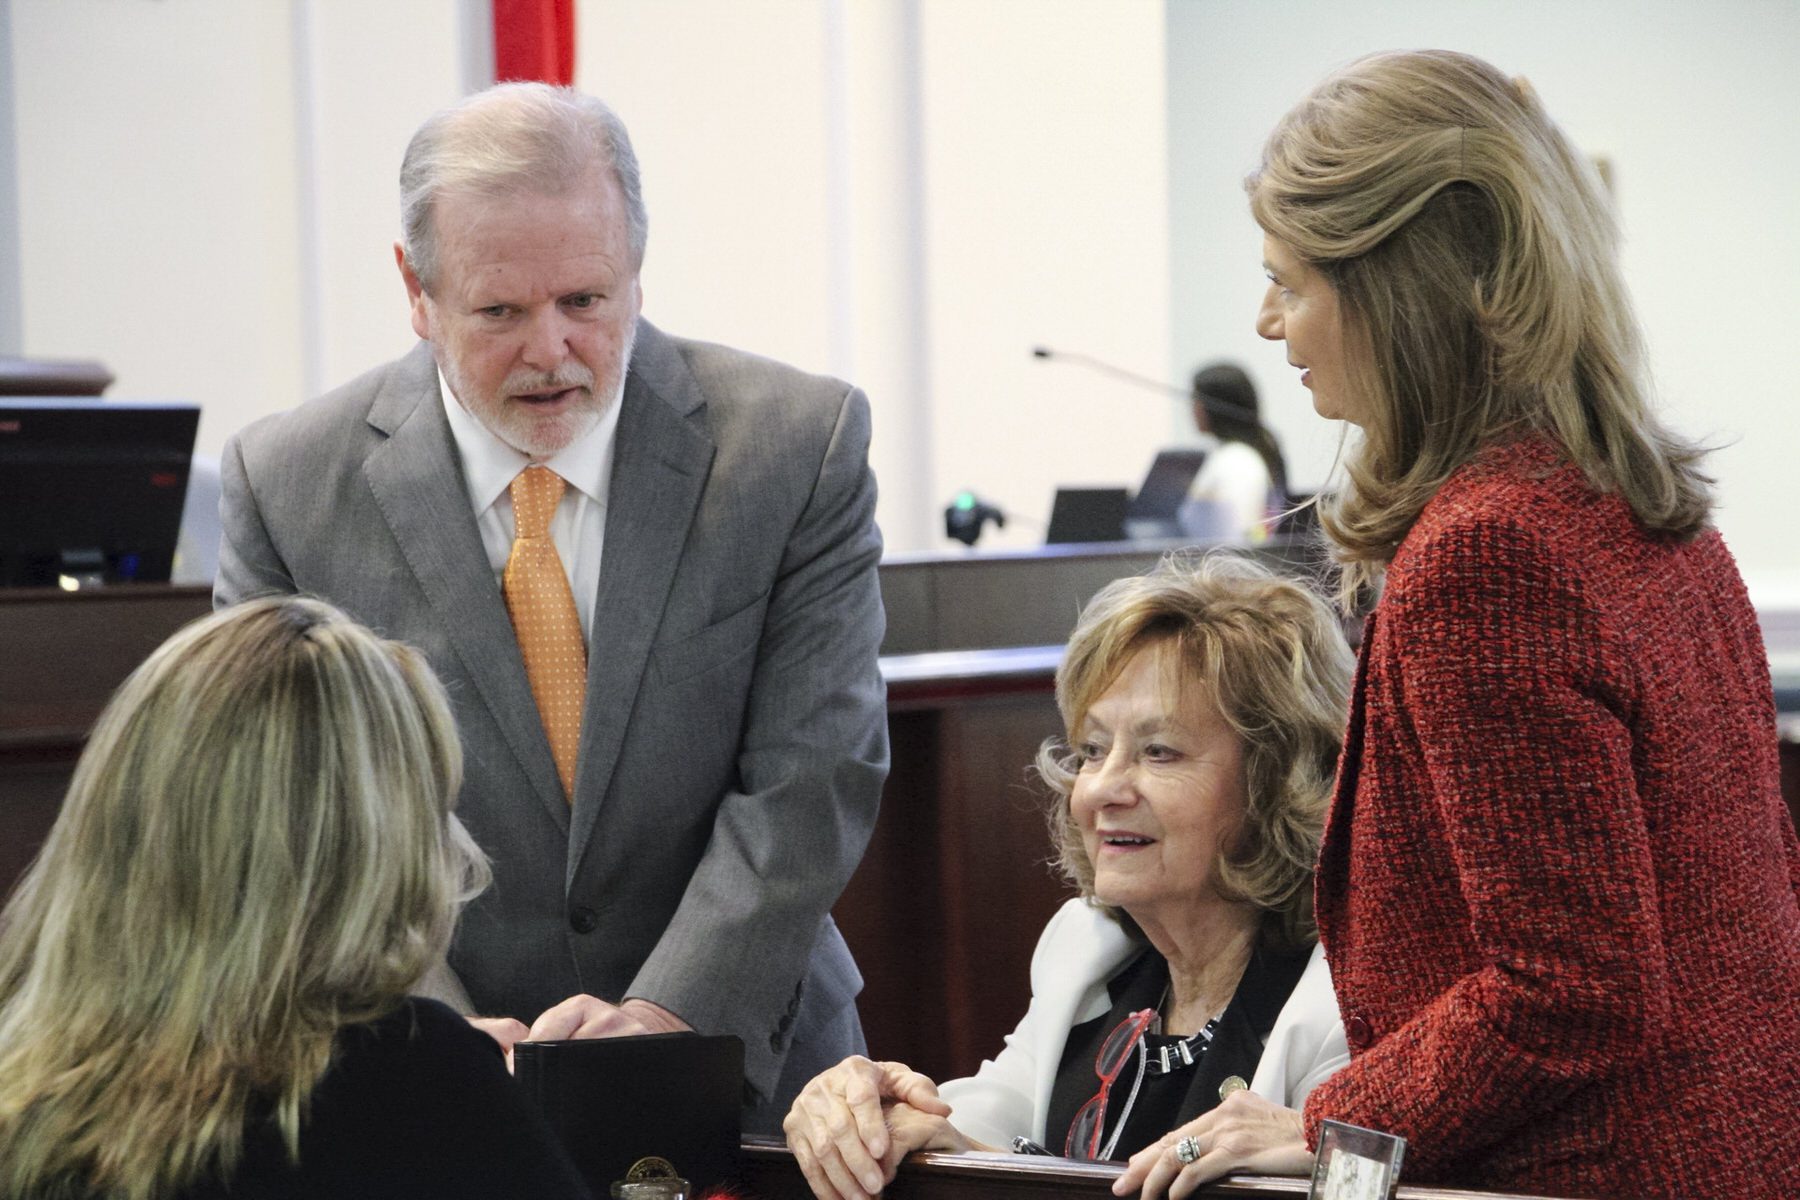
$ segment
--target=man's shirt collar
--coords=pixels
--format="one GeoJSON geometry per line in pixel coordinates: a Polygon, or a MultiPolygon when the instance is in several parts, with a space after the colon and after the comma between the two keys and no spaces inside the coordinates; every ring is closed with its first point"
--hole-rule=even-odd
{"type": "MultiPolygon", "coordinates": [[[[485,512],[509,488],[513,479],[532,461],[526,455],[502,441],[456,399],[440,368],[438,372],[440,395],[462,465],[470,503],[476,515],[485,512]]],[[[618,422],[623,400],[623,388],[595,427],[543,463],[592,500],[605,506],[612,472],[618,422]]]]}

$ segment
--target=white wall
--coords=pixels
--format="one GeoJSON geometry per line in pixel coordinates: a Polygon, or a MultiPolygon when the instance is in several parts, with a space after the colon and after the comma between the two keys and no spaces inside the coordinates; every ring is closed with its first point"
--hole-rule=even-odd
{"type": "Polygon", "coordinates": [[[763,0],[753,5],[728,0],[593,0],[578,9],[578,83],[614,103],[631,128],[644,169],[652,232],[644,275],[646,315],[671,330],[742,346],[862,383],[872,396],[882,524],[892,552],[941,546],[941,507],[964,485],[1025,518],[985,544],[1035,544],[1057,481],[1135,482],[1163,434],[1157,422],[1093,439],[1097,412],[1144,413],[1137,395],[1029,359],[1038,340],[1084,347],[1153,369],[1168,357],[1162,5],[1154,0],[763,0]]]}
{"type": "Polygon", "coordinates": [[[283,409],[411,345],[403,297],[388,249],[397,233],[397,166],[406,138],[424,115],[458,96],[457,6],[446,0],[292,0],[12,0],[23,352],[43,357],[98,357],[119,377],[111,396],[191,398],[204,406],[198,450],[215,454],[231,431],[257,416],[283,409]]]}
{"type": "MultiPolygon", "coordinates": [[[[1163,435],[1140,396],[1027,357],[1035,341],[1059,342],[1151,369],[1168,358],[1162,3],[1150,0],[587,0],[578,7],[578,83],[613,102],[631,126],[644,166],[652,233],[645,273],[646,315],[674,332],[720,340],[864,383],[874,404],[882,523],[893,551],[940,546],[941,505],[965,484],[1024,517],[1042,519],[1057,481],[1134,481],[1163,435]]],[[[9,0],[15,45],[24,348],[29,354],[102,357],[118,373],[117,396],[182,395],[204,403],[200,449],[215,452],[231,431],[403,351],[411,339],[388,248],[396,232],[394,176],[407,135],[426,114],[462,93],[475,45],[469,0],[9,0]]],[[[1027,521],[998,540],[1029,544],[1040,535],[1027,521]]]]}
{"type": "Polygon", "coordinates": [[[1018,517],[1002,543],[1038,544],[1057,483],[1137,483],[1165,438],[1158,398],[1092,373],[1031,358],[1035,344],[1080,351],[1153,372],[1168,357],[1167,229],[1162,5],[1141,0],[937,0],[924,10],[924,171],[933,443],[932,496],[938,506],[959,488],[971,487],[1018,517]]]}
{"type": "MultiPolygon", "coordinates": [[[[1260,286],[1258,240],[1238,186],[1271,122],[1328,68],[1372,48],[1436,42],[1473,50],[1528,75],[1585,148],[1613,159],[1628,238],[1627,265],[1675,422],[1734,442],[1718,455],[1725,532],[1754,578],[1797,567],[1783,505],[1790,404],[1780,348],[1800,313],[1800,179],[1787,122],[1800,107],[1800,5],[1728,0],[1710,6],[1618,0],[1360,4],[1215,0],[583,0],[577,11],[579,83],[614,102],[632,126],[645,167],[652,226],[645,312],[672,331],[721,340],[864,383],[875,407],[880,517],[894,551],[942,546],[938,511],[954,490],[969,485],[1023,518],[997,544],[1035,542],[1055,483],[1135,481],[1158,445],[1187,435],[1186,407],[1076,368],[1031,360],[1040,342],[1179,378],[1204,357],[1239,357],[1257,374],[1302,483],[1322,479],[1334,445],[1281,362],[1249,329],[1260,286]]],[[[12,47],[21,345],[28,354],[102,357],[120,376],[114,395],[193,397],[205,405],[200,448],[215,451],[232,430],[402,351],[412,340],[388,249],[397,229],[394,175],[406,137],[422,118],[466,89],[482,0],[0,0],[12,47]]]]}
{"type": "Polygon", "coordinates": [[[16,175],[14,99],[11,83],[14,73],[12,54],[10,0],[0,0],[0,355],[17,355],[22,345],[22,306],[16,281],[19,277],[19,235],[17,207],[13,200],[17,193],[16,175]]]}
{"type": "Polygon", "coordinates": [[[297,220],[292,99],[293,51],[285,7],[212,2],[120,3],[103,0],[17,0],[12,4],[23,346],[29,355],[102,359],[119,377],[116,395],[207,399],[203,436],[220,439],[221,413],[292,402],[299,392],[299,260],[292,234],[297,220]]]}
{"type": "MultiPolygon", "coordinates": [[[[463,21],[448,0],[309,0],[293,4],[295,39],[302,52],[295,81],[300,167],[301,223],[297,231],[304,274],[302,298],[306,354],[300,396],[314,395],[404,352],[414,344],[402,283],[391,250],[399,235],[398,166],[412,132],[432,112],[455,101],[464,92],[463,21]]],[[[220,442],[230,429],[218,429],[220,442]]]]}
{"type": "Polygon", "coordinates": [[[1800,600],[1800,554],[1794,544],[1791,492],[1800,386],[1784,365],[1786,339],[1800,322],[1800,162],[1793,120],[1800,107],[1800,6],[1784,0],[1718,0],[1709,4],[1623,0],[1464,0],[1398,0],[1350,5],[1320,0],[1292,0],[1276,9],[1253,0],[1169,0],[1172,372],[1184,373],[1204,358],[1233,357],[1250,366],[1301,485],[1322,480],[1337,442],[1333,429],[1316,418],[1279,348],[1256,339],[1250,324],[1262,290],[1260,234],[1248,215],[1241,184],[1271,126],[1318,78],[1357,55],[1382,49],[1433,45],[1473,52],[1527,78],[1584,151],[1610,160],[1626,240],[1624,259],[1667,413],[1677,428],[1723,446],[1710,462],[1721,483],[1719,523],[1761,600],[1800,600]]]}

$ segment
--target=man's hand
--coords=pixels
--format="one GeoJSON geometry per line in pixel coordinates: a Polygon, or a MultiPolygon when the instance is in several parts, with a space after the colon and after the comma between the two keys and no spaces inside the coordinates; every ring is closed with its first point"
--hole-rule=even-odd
{"type": "Polygon", "coordinates": [[[541,1014],[529,1029],[526,1040],[556,1040],[596,1038],[691,1031],[691,1027],[673,1014],[650,1001],[632,998],[616,1006],[585,993],[567,999],[541,1014]]]}
{"type": "Polygon", "coordinates": [[[1250,1091],[1240,1091],[1226,1098],[1217,1108],[1163,1136],[1131,1157],[1126,1170],[1111,1187],[1116,1196],[1128,1196],[1141,1188],[1141,1200],[1155,1200],[1165,1192],[1171,1200],[1182,1200],[1202,1184],[1232,1171],[1246,1170],[1262,1174],[1305,1175],[1311,1167],[1313,1157],[1306,1144],[1301,1113],[1279,1106],[1250,1091]],[[1196,1155],[1191,1163],[1182,1163],[1178,1150],[1182,1140],[1193,1137],[1196,1155]]]}
{"type": "Polygon", "coordinates": [[[815,1195],[824,1200],[867,1200],[881,1192],[903,1154],[934,1141],[960,1138],[944,1119],[950,1111],[929,1078],[901,1064],[852,1056],[811,1080],[796,1099],[783,1124],[787,1142],[815,1195]],[[902,1106],[901,1119],[889,1125],[889,1114],[902,1106]]]}

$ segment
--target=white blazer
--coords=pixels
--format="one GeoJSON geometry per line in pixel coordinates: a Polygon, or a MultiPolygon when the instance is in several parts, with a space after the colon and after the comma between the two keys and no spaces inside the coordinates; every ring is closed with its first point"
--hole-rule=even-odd
{"type": "MultiPolygon", "coordinates": [[[[965,1135],[999,1149],[1008,1148],[1013,1137],[1023,1134],[1041,1142],[1054,1079],[1072,1027],[1108,1013],[1112,1005],[1106,982],[1142,949],[1118,924],[1084,899],[1068,900],[1046,924],[1030,964],[1032,995],[1028,1010],[997,1057],[983,1062],[976,1075],[943,1083],[939,1093],[952,1108],[951,1123],[965,1135]]],[[[1249,1088],[1276,1104],[1298,1109],[1314,1086],[1349,1062],[1349,1051],[1323,951],[1317,947],[1273,1026],[1249,1088]]]]}

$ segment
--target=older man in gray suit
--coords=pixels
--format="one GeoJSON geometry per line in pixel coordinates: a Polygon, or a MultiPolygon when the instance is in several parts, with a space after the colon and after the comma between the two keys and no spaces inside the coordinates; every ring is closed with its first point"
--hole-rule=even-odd
{"type": "Polygon", "coordinates": [[[449,686],[466,752],[459,812],[493,860],[495,883],[462,916],[445,977],[498,1038],[608,1035],[690,1028],[743,1038],[748,1084],[746,1128],[772,1130],[807,1078],[863,1046],[853,1000],[862,982],[829,913],[871,833],[887,757],[883,690],[875,660],[882,631],[867,402],[856,389],[731,350],[670,337],[639,318],[646,223],[635,159],[624,127],[604,104],[570,90],[521,83],[493,88],[431,118],[414,137],[402,168],[404,239],[395,249],[420,346],[320,399],[242,430],[224,453],[219,605],[274,591],[324,596],[377,630],[420,646],[449,686]]]}

